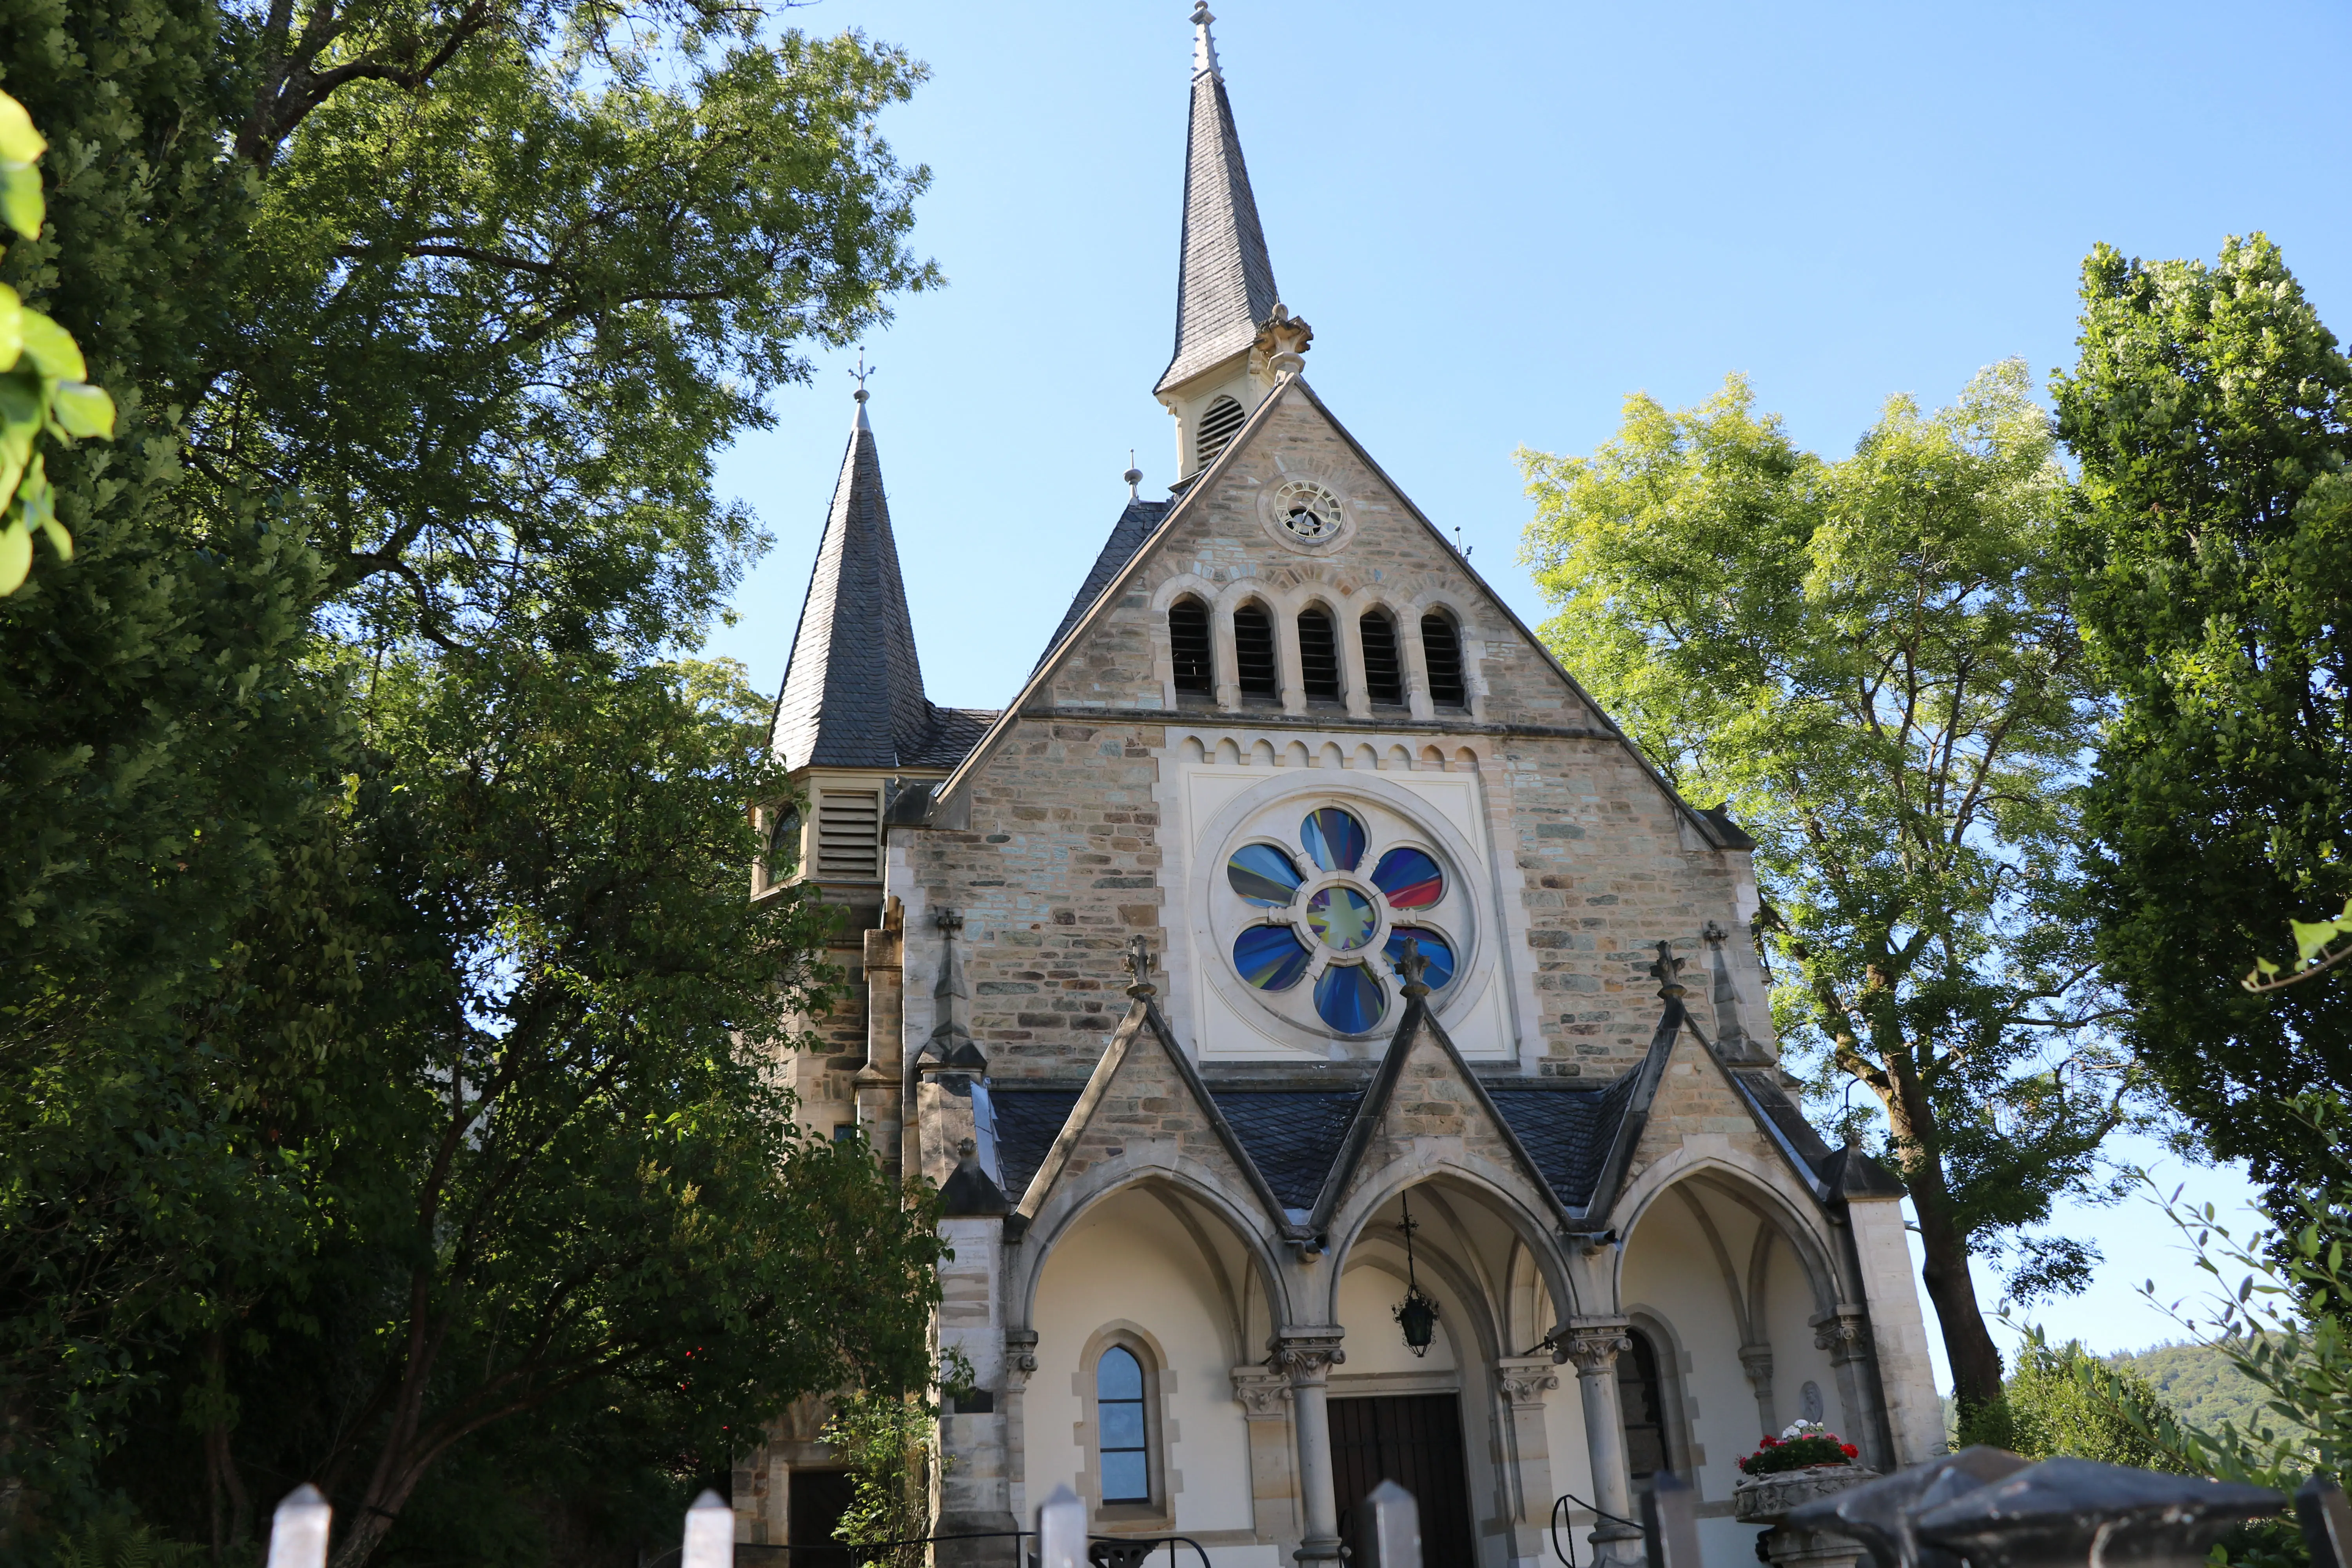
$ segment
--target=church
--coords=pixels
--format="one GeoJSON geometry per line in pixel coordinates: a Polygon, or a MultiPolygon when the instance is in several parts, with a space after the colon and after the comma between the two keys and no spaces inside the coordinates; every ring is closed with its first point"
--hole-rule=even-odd
{"type": "MultiPolygon", "coordinates": [[[[1749,1568],[1758,1531],[1732,1516],[1737,1461],[1796,1418],[1823,1420],[1884,1472],[1945,1448],[1896,1181],[1855,1146],[1831,1147],[1803,1118],[1778,1060],[1754,940],[1753,843],[1727,815],[1680,797],[1445,537],[1353,438],[1306,374],[1313,331],[1279,297],[1204,5],[1196,8],[1174,348],[1151,392],[1173,417],[1181,478],[1164,500],[1130,493],[1026,681],[999,712],[940,708],[927,698],[863,389],[772,722],[799,800],[760,814],[771,849],[753,896],[811,881],[844,913],[835,952],[851,999],[810,1026],[823,1044],[788,1064],[807,1121],[941,1188],[947,1241],[937,1347],[967,1369],[943,1395],[929,1482],[938,1561],[1013,1565],[1015,1531],[1058,1486],[1083,1498],[1097,1535],[1196,1542],[1214,1568],[1338,1563],[1370,1486],[1392,1477],[1418,1498],[1431,1568],[1501,1568],[1553,1561],[1556,1542],[1599,1568],[1639,1563],[1638,1494],[1664,1470],[1696,1487],[1708,1568],[1749,1568]]],[[[813,1422],[785,1421],[735,1474],[739,1541],[803,1548],[827,1542],[845,1481],[813,1422]]]]}

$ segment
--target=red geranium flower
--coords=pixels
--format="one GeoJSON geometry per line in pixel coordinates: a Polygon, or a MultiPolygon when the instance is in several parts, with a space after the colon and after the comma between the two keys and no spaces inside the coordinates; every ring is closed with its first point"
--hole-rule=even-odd
{"type": "Polygon", "coordinates": [[[1841,1444],[1841,1451],[1850,1459],[1858,1458],[1858,1447],[1851,1444],[1841,1444]]]}

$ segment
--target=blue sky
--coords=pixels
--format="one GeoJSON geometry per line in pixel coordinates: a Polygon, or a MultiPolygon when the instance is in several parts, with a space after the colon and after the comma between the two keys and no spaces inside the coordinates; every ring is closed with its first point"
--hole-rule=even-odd
{"type": "MultiPolygon", "coordinates": [[[[2341,122],[2352,8],[2311,5],[1394,5],[1382,0],[1227,0],[1215,32],[1284,300],[1317,328],[1306,374],[1339,416],[1529,622],[1543,609],[1517,556],[1528,509],[1512,454],[1520,447],[1583,453],[1608,437],[1629,392],[1687,405],[1739,370],[1803,444],[1842,452],[1895,392],[1939,405],[1984,363],[2022,354],[2040,379],[2072,356],[2076,268],[2097,239],[2145,257],[2211,256],[2226,234],[2269,231],[2326,319],[2352,324],[2352,224],[2341,122]]],[[[934,78],[884,123],[900,157],[933,170],[912,243],[949,278],[869,340],[875,423],[930,697],[945,704],[997,707],[1017,689],[1118,512],[1131,447],[1155,495],[1174,477],[1171,422],[1148,395],[1170,352],[1189,61],[1188,0],[972,4],[963,0],[818,0],[792,16],[809,29],[860,28],[930,63],[934,78]]],[[[779,684],[850,416],[845,354],[775,401],[780,422],[722,459],[719,486],[751,503],[776,540],[709,649],[742,660],[764,689],[779,684]]],[[[2106,1349],[2163,1337],[2124,1288],[2171,1261],[2159,1226],[2112,1209],[2086,1219],[2116,1258],[2090,1298],[2043,1316],[2106,1349]]],[[[2226,1173],[2186,1173],[2195,1190],[2230,1196],[2226,1173]]]]}

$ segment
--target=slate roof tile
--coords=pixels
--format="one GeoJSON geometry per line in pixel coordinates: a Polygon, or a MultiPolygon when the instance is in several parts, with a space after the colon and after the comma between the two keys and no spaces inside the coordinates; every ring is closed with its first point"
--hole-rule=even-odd
{"type": "Polygon", "coordinates": [[[1173,354],[1154,392],[1166,390],[1249,348],[1260,325],[1270,318],[1278,299],[1271,263],[1222,76],[1210,52],[1194,76],[1191,106],[1176,336],[1173,354]]]}
{"type": "Polygon", "coordinates": [[[938,708],[927,700],[873,432],[861,403],[851,434],[772,720],[772,744],[789,771],[812,766],[884,769],[902,767],[951,768],[971,751],[995,715],[979,710],[938,708]]]}
{"type": "Polygon", "coordinates": [[[1214,1091],[1217,1104],[1279,1201],[1287,1209],[1310,1210],[1316,1204],[1362,1095],[1360,1087],[1331,1090],[1280,1090],[1223,1089],[1214,1091]]]}
{"type": "Polygon", "coordinates": [[[1041,667],[1066,640],[1092,605],[1137,554],[1173,505],[1173,501],[1133,500],[1127,505],[1034,669],[1041,667]]]}
{"type": "Polygon", "coordinates": [[[1082,1097],[1083,1085],[1028,1087],[992,1082],[989,1094],[995,1119],[996,1152],[1006,1194],[1017,1205],[1082,1097]]]}

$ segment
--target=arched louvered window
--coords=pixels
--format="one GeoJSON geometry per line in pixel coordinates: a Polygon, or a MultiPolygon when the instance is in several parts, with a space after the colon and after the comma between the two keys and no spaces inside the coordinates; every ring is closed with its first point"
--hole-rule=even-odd
{"type": "Polygon", "coordinates": [[[1451,616],[1441,611],[1432,611],[1422,616],[1421,632],[1432,703],[1456,708],[1466,706],[1463,656],[1458,630],[1451,616]]]}
{"type": "Polygon", "coordinates": [[[1337,700],[1340,695],[1339,659],[1334,624],[1328,613],[1319,608],[1302,609],[1297,619],[1299,650],[1301,687],[1307,698],[1337,700]]]}
{"type": "Polygon", "coordinates": [[[1279,697],[1274,626],[1264,605],[1254,602],[1239,605],[1234,613],[1236,683],[1244,696],[1279,697]]]}
{"type": "Polygon", "coordinates": [[[1404,701],[1402,663],[1394,620],[1386,613],[1375,610],[1364,614],[1360,620],[1360,632],[1363,651],[1367,692],[1370,701],[1377,705],[1402,705],[1404,701]]]}
{"type": "Polygon", "coordinates": [[[1231,441],[1245,421],[1245,414],[1240,404],[1231,396],[1221,395],[1211,402],[1202,414],[1196,437],[1196,469],[1207,468],[1231,441]]]}
{"type": "Polygon", "coordinates": [[[1213,694],[1214,687],[1209,611],[1196,597],[1185,596],[1169,607],[1168,617],[1174,688],[1180,693],[1213,694]]]}

